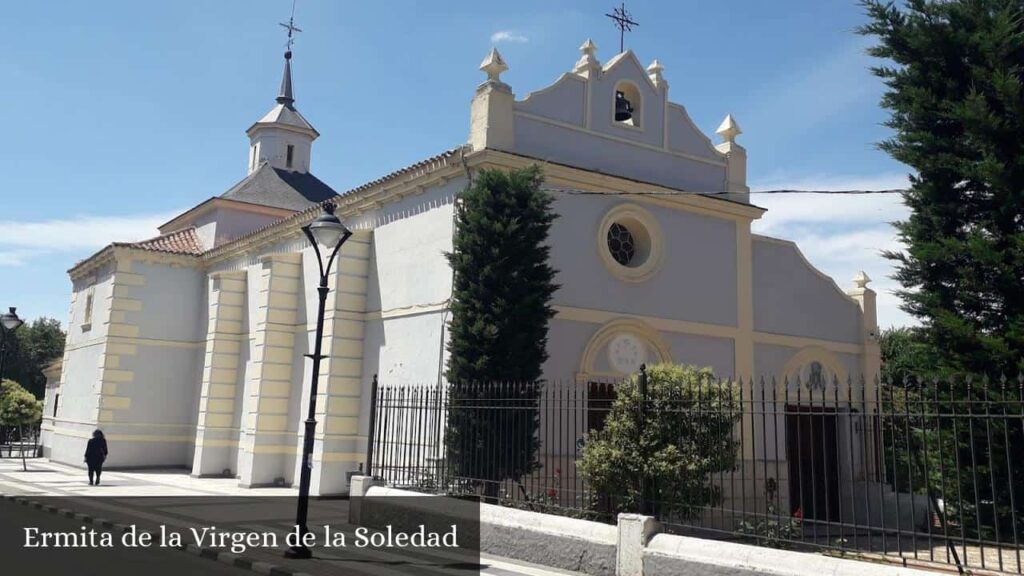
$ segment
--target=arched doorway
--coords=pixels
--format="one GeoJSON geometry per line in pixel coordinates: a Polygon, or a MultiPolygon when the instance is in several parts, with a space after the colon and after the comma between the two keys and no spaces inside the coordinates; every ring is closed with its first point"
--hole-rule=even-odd
{"type": "Polygon", "coordinates": [[[848,407],[839,402],[848,383],[848,373],[844,365],[833,353],[819,347],[808,347],[795,354],[786,365],[784,372],[785,418],[786,456],[788,464],[790,514],[799,514],[807,520],[836,521],[840,513],[840,482],[843,446],[848,447],[849,439],[843,440],[849,432],[848,407]]]}

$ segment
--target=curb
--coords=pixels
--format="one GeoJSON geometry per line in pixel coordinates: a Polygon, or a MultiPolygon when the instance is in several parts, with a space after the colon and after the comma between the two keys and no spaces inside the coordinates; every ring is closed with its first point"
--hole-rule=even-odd
{"type": "MultiPolygon", "coordinates": [[[[267,576],[313,576],[307,573],[295,569],[254,559],[246,556],[223,551],[208,547],[199,547],[193,544],[186,544],[172,548],[210,560],[233,566],[267,576]]],[[[0,493],[0,498],[8,500],[49,513],[77,520],[86,524],[90,524],[105,528],[112,528],[116,531],[125,532],[131,530],[131,525],[114,522],[108,519],[75,512],[66,508],[60,508],[21,496],[0,493]]],[[[140,530],[138,534],[148,534],[155,539],[157,535],[150,531],[140,530]]]]}

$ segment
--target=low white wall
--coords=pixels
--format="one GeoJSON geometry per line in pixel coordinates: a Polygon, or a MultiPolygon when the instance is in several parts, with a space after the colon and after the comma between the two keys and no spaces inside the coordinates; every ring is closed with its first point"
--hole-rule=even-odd
{"type": "Polygon", "coordinates": [[[520,510],[483,503],[480,507],[481,533],[481,551],[500,556],[518,559],[537,564],[599,576],[611,576],[616,574],[616,563],[618,531],[616,526],[570,518],[520,510]]]}
{"type": "MultiPolygon", "coordinates": [[[[722,576],[749,575],[808,576],[925,576],[934,572],[925,570],[830,557],[817,554],[773,549],[750,545],[657,533],[657,524],[652,518],[630,514],[620,514],[617,526],[487,504],[481,504],[480,511],[482,552],[562,569],[600,576],[722,576]]],[[[359,524],[360,508],[372,502],[358,497],[424,496],[417,493],[374,485],[376,481],[364,476],[353,478],[350,522],[359,524]]]]}
{"type": "Polygon", "coordinates": [[[934,572],[909,568],[836,558],[816,554],[766,548],[749,545],[664,534],[658,534],[651,539],[644,551],[644,576],[728,576],[740,575],[819,576],[923,576],[934,572]]]}
{"type": "MultiPolygon", "coordinates": [[[[596,576],[612,576],[616,574],[616,556],[618,535],[617,526],[485,504],[480,504],[481,539],[481,552],[567,570],[577,571],[596,576]]],[[[366,481],[353,479],[351,496],[356,497],[361,493],[368,497],[425,496],[412,492],[379,486],[364,488],[366,481]]],[[[357,503],[354,498],[353,504],[358,510],[354,518],[350,509],[350,520],[357,524],[362,511],[372,500],[365,499],[357,503]]]]}

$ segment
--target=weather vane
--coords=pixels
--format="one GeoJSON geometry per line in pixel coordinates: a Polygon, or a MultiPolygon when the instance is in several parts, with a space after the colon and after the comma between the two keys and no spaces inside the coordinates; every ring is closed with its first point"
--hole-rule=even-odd
{"type": "Polygon", "coordinates": [[[279,25],[285,28],[288,32],[288,39],[286,45],[287,54],[290,56],[291,49],[294,42],[293,34],[296,32],[301,32],[303,31],[294,25],[294,17],[296,0],[293,0],[293,5],[291,15],[288,23],[279,23],[279,25]]]}
{"type": "Polygon", "coordinates": [[[631,31],[633,26],[639,26],[638,22],[632,20],[632,17],[625,8],[624,1],[620,7],[614,8],[612,14],[604,14],[614,21],[615,25],[620,31],[620,53],[624,51],[624,32],[631,31]]]}

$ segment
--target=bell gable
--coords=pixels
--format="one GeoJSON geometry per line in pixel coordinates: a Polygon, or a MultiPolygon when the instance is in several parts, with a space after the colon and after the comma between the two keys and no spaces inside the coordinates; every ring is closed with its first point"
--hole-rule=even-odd
{"type": "Polygon", "coordinates": [[[582,55],[571,71],[563,74],[552,85],[530,93],[520,100],[515,99],[512,88],[500,80],[500,74],[509,67],[494,49],[481,66],[489,78],[478,87],[472,114],[470,142],[474,149],[491,148],[692,192],[737,192],[731,198],[746,202],[745,153],[732,139],[729,146],[715,145],[691,120],[684,106],[669,101],[669,84],[663,76],[664,67],[656,60],[645,68],[630,49],[618,54],[603,65],[596,58],[597,47],[589,40],[580,47],[582,55]]]}

